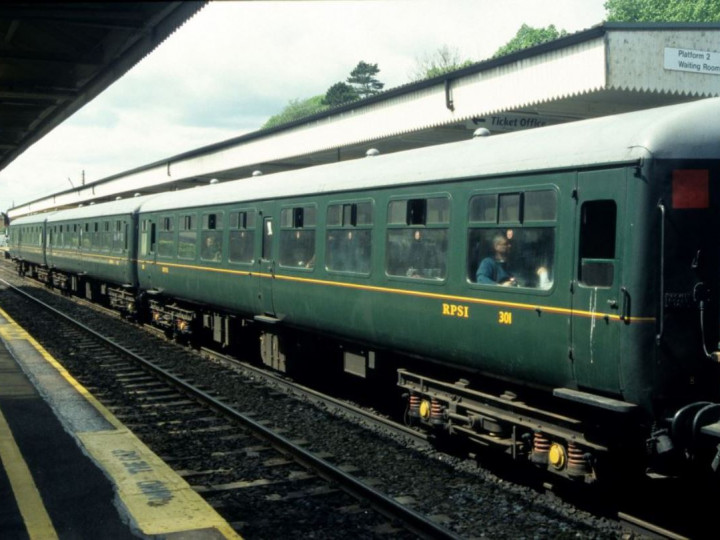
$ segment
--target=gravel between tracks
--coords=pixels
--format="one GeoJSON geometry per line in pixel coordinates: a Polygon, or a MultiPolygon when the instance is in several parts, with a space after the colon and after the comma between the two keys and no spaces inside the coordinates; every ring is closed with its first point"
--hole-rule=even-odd
{"type": "MultiPolygon", "coordinates": [[[[52,305],[61,304],[63,311],[71,310],[75,318],[101,326],[102,330],[153,350],[162,350],[176,372],[219,395],[241,411],[256,411],[269,426],[282,428],[286,437],[305,440],[307,449],[331,455],[330,460],[355,469],[355,475],[371,479],[419,512],[435,516],[459,535],[466,538],[511,538],[515,539],[578,538],[600,539],[622,537],[618,523],[596,517],[565,502],[553,495],[509,482],[479,467],[475,461],[456,458],[434,450],[416,447],[402,437],[384,433],[380,428],[365,426],[331,410],[319,408],[283,394],[259,381],[203,359],[193,351],[168,343],[122,321],[96,313],[39,289],[33,289],[52,305]]],[[[343,516],[319,516],[303,513],[304,498],[296,499],[294,511],[288,512],[286,497],[281,505],[273,503],[272,490],[252,489],[243,491],[240,499],[224,500],[219,496],[213,501],[232,514],[228,519],[236,521],[243,512],[263,515],[264,519],[254,521],[252,527],[240,525],[240,532],[250,538],[277,538],[292,534],[315,538],[388,538],[396,535],[379,529],[358,531],[351,512],[343,516]]],[[[98,378],[88,383],[92,371],[92,360],[56,333],[54,326],[24,317],[22,302],[13,294],[2,289],[0,293],[0,305],[42,342],[75,376],[92,386],[100,385],[98,378]]],[[[202,465],[209,470],[220,470],[232,463],[227,459],[211,457],[208,453],[220,451],[199,445],[182,450],[208,457],[202,465]]],[[[161,456],[172,456],[176,450],[153,432],[138,435],[161,456]]],[[[237,448],[237,443],[223,442],[222,450],[229,451],[237,448]]],[[[245,465],[258,456],[244,451],[245,465]]],[[[223,482],[221,474],[205,481],[223,482]]],[[[248,470],[242,473],[249,478],[254,474],[248,470]]],[[[192,444],[184,437],[183,444],[192,444]]]]}

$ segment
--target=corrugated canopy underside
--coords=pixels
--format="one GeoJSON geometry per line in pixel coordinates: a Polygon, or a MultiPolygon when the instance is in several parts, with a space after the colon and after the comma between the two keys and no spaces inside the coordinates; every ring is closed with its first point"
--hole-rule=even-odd
{"type": "Polygon", "coordinates": [[[206,2],[111,2],[25,3],[5,2],[0,9],[0,137],[0,171],[19,155],[124,74],[201,8],[206,2]]]}

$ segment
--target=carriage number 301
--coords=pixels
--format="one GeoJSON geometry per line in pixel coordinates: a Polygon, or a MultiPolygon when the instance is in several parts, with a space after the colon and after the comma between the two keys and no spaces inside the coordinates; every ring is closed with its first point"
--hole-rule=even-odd
{"type": "Polygon", "coordinates": [[[512,312],[500,311],[499,310],[498,323],[500,324],[511,325],[512,323],[512,312]]]}

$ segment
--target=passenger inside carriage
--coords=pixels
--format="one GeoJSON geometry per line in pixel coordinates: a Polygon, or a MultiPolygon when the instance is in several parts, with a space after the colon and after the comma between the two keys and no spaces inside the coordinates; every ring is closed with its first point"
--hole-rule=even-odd
{"type": "Polygon", "coordinates": [[[554,228],[524,228],[503,230],[479,228],[469,230],[469,248],[468,259],[470,263],[468,271],[470,281],[485,285],[514,286],[543,289],[549,289],[552,285],[552,265],[554,250],[554,228]]]}
{"type": "Polygon", "coordinates": [[[509,268],[508,259],[510,254],[511,246],[510,240],[503,234],[496,234],[492,240],[494,254],[484,258],[480,263],[476,275],[476,282],[487,284],[495,284],[503,286],[516,286],[519,284],[509,268]]]}
{"type": "Polygon", "coordinates": [[[205,242],[204,241],[201,257],[203,260],[216,261],[220,261],[222,257],[221,247],[218,239],[214,233],[206,233],[205,242]]]}
{"type": "Polygon", "coordinates": [[[394,270],[388,269],[389,275],[399,275],[407,277],[441,280],[446,277],[446,268],[447,246],[445,229],[400,229],[392,231],[389,238],[390,242],[395,242],[395,246],[389,245],[388,250],[400,252],[394,265],[394,270]]]}
{"type": "Polygon", "coordinates": [[[370,239],[371,231],[367,229],[359,230],[334,230],[329,232],[327,237],[326,252],[326,266],[328,270],[346,272],[350,272],[367,274],[370,270],[370,239]]]}

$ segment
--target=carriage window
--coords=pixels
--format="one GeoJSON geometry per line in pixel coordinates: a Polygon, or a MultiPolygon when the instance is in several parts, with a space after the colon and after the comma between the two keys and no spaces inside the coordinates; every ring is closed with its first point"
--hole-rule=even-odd
{"type": "Polygon", "coordinates": [[[100,250],[102,243],[102,233],[99,222],[95,222],[93,225],[93,229],[91,232],[91,244],[95,250],[100,250]]]}
{"type": "Polygon", "coordinates": [[[531,288],[548,289],[552,286],[553,277],[553,257],[555,250],[555,227],[517,227],[512,229],[492,227],[494,228],[471,228],[468,233],[469,255],[469,280],[486,285],[514,286],[531,288]]]}
{"type": "Polygon", "coordinates": [[[579,281],[584,285],[596,287],[609,287],[613,284],[616,246],[616,223],[617,209],[615,201],[611,200],[587,201],[582,205],[581,214],[579,253],[580,260],[579,269],[579,281]]]}
{"type": "Polygon", "coordinates": [[[194,215],[187,215],[183,216],[180,216],[179,223],[178,250],[178,258],[187,259],[195,259],[197,247],[196,246],[197,239],[196,218],[194,215]]]}
{"type": "Polygon", "coordinates": [[[248,211],[231,212],[229,216],[229,258],[230,262],[247,263],[253,262],[255,230],[255,218],[256,214],[255,210],[246,210],[248,211]]]}
{"type": "Polygon", "coordinates": [[[407,203],[406,199],[401,201],[390,201],[388,209],[388,224],[407,224],[407,203]]]}
{"type": "Polygon", "coordinates": [[[201,236],[201,243],[202,247],[201,254],[201,259],[212,261],[222,261],[222,243],[223,213],[212,213],[210,214],[203,214],[203,222],[201,236]]]}
{"type": "Polygon", "coordinates": [[[501,194],[499,197],[499,223],[519,223],[520,219],[521,195],[517,193],[513,194],[501,194]]]}
{"type": "Polygon", "coordinates": [[[426,200],[426,214],[424,224],[448,224],[450,220],[449,214],[450,202],[448,198],[431,198],[426,200]]]}
{"type": "Polygon", "coordinates": [[[555,221],[557,214],[557,195],[555,191],[551,190],[544,190],[542,191],[529,191],[524,194],[523,218],[523,222],[534,221],[555,221]]]}
{"type": "Polygon", "coordinates": [[[112,244],[113,240],[112,235],[110,231],[110,221],[104,221],[102,226],[103,230],[103,241],[102,246],[103,250],[108,251],[112,249],[112,244]]]}
{"type": "Polygon", "coordinates": [[[174,220],[173,216],[162,216],[159,221],[158,244],[158,255],[164,257],[174,257],[174,220]]]}
{"type": "Polygon", "coordinates": [[[84,225],[80,227],[80,237],[79,239],[81,248],[89,248],[91,244],[89,223],[85,223],[84,225]]]}
{"type": "Polygon", "coordinates": [[[298,229],[315,226],[316,222],[316,210],[314,206],[305,206],[307,207],[286,208],[281,211],[281,228],[294,228],[298,229]]]}
{"type": "Polygon", "coordinates": [[[123,222],[119,220],[114,222],[114,227],[112,235],[113,241],[113,251],[121,252],[126,249],[124,233],[123,222]]]}
{"type": "Polygon", "coordinates": [[[469,219],[471,222],[484,223],[497,223],[497,195],[491,194],[493,195],[481,195],[472,197],[470,203],[470,215],[469,219]]]}
{"type": "Polygon", "coordinates": [[[370,271],[371,253],[371,247],[372,205],[369,201],[364,203],[357,203],[337,204],[328,206],[328,229],[326,237],[326,269],[333,271],[359,273],[367,275],[370,271]]]}
{"type": "Polygon", "coordinates": [[[407,201],[406,210],[407,208],[406,223],[409,225],[424,225],[426,221],[427,211],[427,200],[423,199],[416,199],[407,201]]]}
{"type": "Polygon", "coordinates": [[[328,205],[326,224],[328,226],[338,226],[342,225],[342,219],[343,215],[342,211],[343,209],[343,205],[336,204],[336,205],[328,205]]]}
{"type": "Polygon", "coordinates": [[[280,265],[289,267],[308,268],[313,268],[315,263],[315,239],[316,207],[308,205],[308,206],[281,209],[281,218],[280,249],[280,265]]]}
{"type": "Polygon", "coordinates": [[[261,255],[262,259],[266,260],[270,260],[272,256],[272,248],[273,242],[272,242],[274,233],[273,226],[273,221],[271,217],[265,217],[263,220],[262,244],[261,249],[261,255]]]}
{"type": "Polygon", "coordinates": [[[154,253],[156,248],[156,225],[150,219],[142,220],[141,229],[141,244],[140,248],[141,253],[145,255],[154,253]]]}
{"type": "Polygon", "coordinates": [[[445,279],[446,275],[448,243],[448,226],[450,219],[450,200],[445,197],[433,197],[431,198],[390,201],[388,209],[388,225],[386,249],[386,271],[388,275],[439,280],[445,279]]]}
{"type": "Polygon", "coordinates": [[[468,241],[468,281],[485,285],[508,286],[548,289],[552,286],[555,245],[555,227],[536,222],[555,222],[557,213],[557,196],[554,190],[543,190],[518,193],[477,195],[470,199],[468,241]]]}

